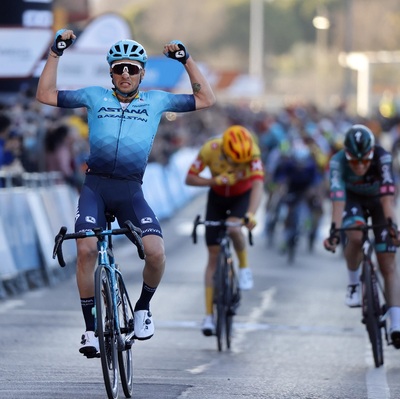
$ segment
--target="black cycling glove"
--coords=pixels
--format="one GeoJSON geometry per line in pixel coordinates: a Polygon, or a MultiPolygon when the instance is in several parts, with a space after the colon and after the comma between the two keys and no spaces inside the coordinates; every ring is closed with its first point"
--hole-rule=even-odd
{"type": "Polygon", "coordinates": [[[58,31],[57,30],[54,41],[51,47],[51,51],[58,55],[58,56],[62,56],[65,49],[72,45],[74,41],[74,39],[65,39],[67,40],[62,39],[62,33],[66,31],[66,29],[62,29],[58,31]]]}
{"type": "Polygon", "coordinates": [[[169,58],[175,59],[183,64],[186,64],[186,62],[190,55],[189,54],[182,42],[181,42],[177,40],[174,40],[169,43],[177,44],[179,48],[179,50],[171,52],[169,52],[165,55],[169,58]]]}

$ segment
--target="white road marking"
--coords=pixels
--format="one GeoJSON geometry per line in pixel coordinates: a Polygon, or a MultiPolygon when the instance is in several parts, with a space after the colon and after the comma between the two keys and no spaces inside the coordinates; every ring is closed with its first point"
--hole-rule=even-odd
{"type": "Polygon", "coordinates": [[[386,374],[386,370],[384,365],[378,368],[376,368],[374,363],[371,345],[368,336],[366,336],[366,347],[365,358],[368,369],[365,376],[367,391],[367,399],[390,399],[390,389],[388,385],[386,374]]]}
{"type": "MultiPolygon", "coordinates": [[[[271,288],[262,292],[262,299],[260,305],[252,310],[247,319],[249,324],[254,324],[258,323],[263,314],[270,308],[272,307],[274,295],[276,294],[276,287],[271,287],[271,288]]],[[[246,337],[246,335],[249,330],[245,329],[241,329],[236,331],[235,338],[235,345],[233,345],[232,351],[236,353],[240,353],[242,351],[241,347],[246,337]]]]}
{"type": "Polygon", "coordinates": [[[7,301],[1,303],[0,306],[0,313],[5,313],[16,308],[21,307],[25,305],[25,301],[21,300],[8,299],[7,301]]]}

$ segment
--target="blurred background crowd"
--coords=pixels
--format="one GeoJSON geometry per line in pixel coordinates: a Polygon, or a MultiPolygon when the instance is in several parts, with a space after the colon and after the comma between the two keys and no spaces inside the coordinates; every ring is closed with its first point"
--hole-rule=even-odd
{"type": "MultiPolygon", "coordinates": [[[[93,63],[86,53],[100,53],[93,62],[109,82],[105,59],[107,40],[114,42],[113,34],[128,34],[146,47],[151,61],[160,55],[163,43],[178,38],[183,41],[205,70],[217,96],[217,105],[211,109],[189,114],[164,114],[149,161],[166,165],[172,154],[184,147],[199,147],[207,138],[221,134],[230,124],[241,124],[249,128],[258,139],[266,169],[266,192],[281,155],[286,158],[303,152],[306,146],[324,172],[331,154],[341,148],[344,132],[352,124],[358,121],[369,126],[382,144],[395,153],[395,168],[398,175],[397,149],[400,145],[399,56],[397,49],[400,36],[400,6],[397,0],[303,0],[258,0],[185,2],[174,0],[166,4],[160,0],[147,1],[135,0],[118,2],[118,6],[107,0],[50,0],[37,6],[31,2],[4,0],[0,6],[0,46],[0,175],[13,175],[12,184],[20,183],[17,177],[27,173],[58,171],[65,180],[79,190],[85,171],[88,131],[84,110],[63,110],[39,104],[35,99],[36,85],[42,63],[24,58],[34,66],[29,77],[16,76],[22,62],[12,62],[19,52],[27,55],[26,35],[39,31],[50,31],[44,42],[35,57],[44,60],[56,30],[65,27],[73,28],[79,38],[69,52],[70,59],[63,57],[61,65],[81,67],[93,63]],[[179,26],[174,23],[177,12],[182,17],[179,26]],[[72,57],[74,50],[80,56],[78,64],[72,57]],[[29,18],[25,16],[26,7],[38,9],[29,10],[29,18]],[[203,23],[192,24],[193,18],[203,23]],[[13,40],[4,40],[11,33],[13,40]],[[92,47],[87,52],[87,41],[92,47]],[[162,18],[162,28],[157,27],[162,18]],[[373,29],[379,23],[380,30],[373,29]]],[[[182,91],[180,80],[166,83],[173,73],[168,68],[173,64],[161,64],[160,79],[155,88],[182,91]]],[[[61,82],[61,87],[76,88],[86,79],[81,71],[69,83],[61,82]]],[[[152,84],[150,69],[143,83],[152,84]]],[[[68,70],[62,70],[59,77],[65,76],[68,70]]],[[[3,177],[0,184],[7,185],[3,177]]]]}
{"type": "MultiPolygon", "coordinates": [[[[315,104],[292,104],[273,111],[252,109],[248,100],[243,102],[218,104],[211,109],[189,114],[178,114],[168,113],[163,116],[149,161],[166,165],[171,155],[180,149],[186,147],[200,147],[207,139],[220,134],[231,124],[240,124],[248,127],[257,138],[267,172],[275,165],[276,158],[270,156],[275,149],[293,154],[298,150],[300,141],[316,154],[316,149],[325,156],[325,163],[320,165],[325,168],[329,156],[341,148],[344,134],[352,123],[363,123],[370,127],[382,144],[390,150],[396,147],[400,138],[400,118],[396,112],[392,118],[384,118],[377,108],[374,116],[368,118],[351,115],[347,112],[345,103],[330,112],[322,112],[315,104]]],[[[84,110],[68,110],[42,105],[35,100],[34,88],[19,92],[10,102],[0,102],[0,172],[16,175],[26,172],[31,173],[56,171],[61,172],[66,181],[79,189],[86,167],[85,163],[88,153],[88,130],[84,110]]]]}

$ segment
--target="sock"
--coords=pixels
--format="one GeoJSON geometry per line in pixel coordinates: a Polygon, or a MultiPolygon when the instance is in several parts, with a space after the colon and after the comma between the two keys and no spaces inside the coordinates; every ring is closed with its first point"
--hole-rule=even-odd
{"type": "Polygon", "coordinates": [[[349,285],[355,285],[360,283],[360,276],[359,269],[355,271],[348,269],[349,285]]]}
{"type": "Polygon", "coordinates": [[[92,310],[94,306],[94,297],[89,297],[91,298],[81,298],[81,305],[84,319],[86,327],[86,331],[94,331],[95,327],[94,315],[92,314],[92,310]]]}
{"type": "Polygon", "coordinates": [[[245,268],[248,266],[247,259],[247,250],[245,249],[241,251],[237,251],[237,255],[239,262],[239,268],[245,268]]]}
{"type": "Polygon", "coordinates": [[[390,320],[390,327],[391,329],[395,328],[396,330],[399,329],[400,329],[400,307],[394,306],[388,309],[390,320]]]}
{"type": "Polygon", "coordinates": [[[211,286],[206,286],[205,291],[205,299],[206,315],[210,315],[213,314],[213,287],[211,286]]]}
{"type": "Polygon", "coordinates": [[[152,298],[155,292],[157,287],[153,287],[155,288],[149,286],[143,282],[141,294],[135,306],[134,311],[141,310],[149,310],[150,308],[150,301],[152,298]]]}

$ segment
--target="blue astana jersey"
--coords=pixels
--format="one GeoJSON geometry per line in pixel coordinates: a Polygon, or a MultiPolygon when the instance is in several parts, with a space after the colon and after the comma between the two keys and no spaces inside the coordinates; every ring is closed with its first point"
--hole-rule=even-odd
{"type": "Polygon", "coordinates": [[[157,90],[139,93],[124,111],[118,99],[112,90],[99,87],[88,87],[72,91],[59,91],[57,106],[65,108],[78,108],[83,107],[87,108],[88,116],[90,152],[87,163],[90,173],[107,175],[111,177],[136,180],[141,182],[158,127],[163,112],[186,112],[195,110],[195,100],[193,95],[183,94],[175,94],[157,90]]]}

